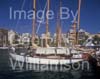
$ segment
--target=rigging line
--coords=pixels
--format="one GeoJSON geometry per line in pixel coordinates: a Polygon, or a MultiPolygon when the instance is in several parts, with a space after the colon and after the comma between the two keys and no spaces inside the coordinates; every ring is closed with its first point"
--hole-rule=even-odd
{"type": "MultiPolygon", "coordinates": [[[[46,10],[47,2],[46,3],[43,10],[44,13],[43,14],[44,16],[44,14],[46,10]]],[[[44,20],[43,16],[42,17],[41,15],[42,24],[44,22],[45,24],[44,20]]],[[[42,5],[40,3],[38,4],[42,5]]],[[[41,7],[43,6],[39,6],[41,7]]],[[[40,20],[40,22],[41,22],[41,21],[40,20]]]]}
{"type": "Polygon", "coordinates": [[[38,0],[37,4],[38,3],[39,8],[43,8],[42,7],[39,1],[39,0],[38,0]]]}
{"type": "Polygon", "coordinates": [[[41,23],[45,22],[44,21],[44,17],[43,17],[46,10],[47,5],[47,1],[46,3],[43,11],[43,15],[41,17],[41,21],[39,21],[38,27],[36,33],[37,34],[40,28],[41,23]]]}
{"type": "MultiPolygon", "coordinates": [[[[37,1],[39,2],[37,2],[40,10],[42,10],[42,7],[39,1],[39,0],[37,1]]],[[[39,23],[38,28],[39,30],[40,25],[39,23]]],[[[37,32],[36,33],[37,35],[37,32]]]]}
{"type": "MultiPolygon", "coordinates": [[[[24,8],[25,0],[23,0],[22,7],[21,5],[21,10],[24,8]]],[[[19,20],[19,18],[16,23],[15,28],[18,26],[19,20]]]]}
{"type": "Polygon", "coordinates": [[[40,28],[41,23],[45,22],[44,21],[44,18],[43,17],[46,10],[47,2],[46,3],[43,11],[43,15],[41,17],[41,21],[39,21],[38,30],[37,28],[36,34],[37,34],[40,28]]]}

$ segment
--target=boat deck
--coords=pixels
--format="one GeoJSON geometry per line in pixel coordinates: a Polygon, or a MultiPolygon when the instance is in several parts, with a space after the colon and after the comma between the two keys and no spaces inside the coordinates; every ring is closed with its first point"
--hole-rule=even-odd
{"type": "Polygon", "coordinates": [[[39,55],[41,54],[35,54],[30,56],[33,56],[31,57],[39,58],[52,59],[83,59],[80,57],[75,57],[77,58],[73,57],[73,55],[67,55],[61,54],[63,55],[59,54],[55,55],[56,54],[44,55],[46,54],[39,55]]]}

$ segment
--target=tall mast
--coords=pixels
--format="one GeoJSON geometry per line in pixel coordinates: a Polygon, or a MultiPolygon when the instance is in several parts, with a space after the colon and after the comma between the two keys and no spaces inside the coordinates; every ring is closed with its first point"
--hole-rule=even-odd
{"type": "Polygon", "coordinates": [[[60,0],[60,4],[59,9],[58,16],[57,20],[58,18],[57,23],[57,29],[56,34],[57,32],[56,36],[57,34],[56,39],[57,43],[57,47],[61,46],[61,23],[60,19],[61,11],[60,6],[61,8],[61,0],[60,0]]]}
{"type": "MultiPolygon", "coordinates": [[[[47,47],[48,43],[48,31],[49,27],[48,29],[49,25],[49,20],[47,19],[49,19],[46,15],[46,32],[45,43],[45,47],[47,47]]],[[[50,7],[50,0],[47,0],[47,13],[49,11],[50,7]]]]}
{"type": "Polygon", "coordinates": [[[61,28],[58,24],[57,22],[57,27],[56,34],[57,32],[56,36],[57,34],[56,39],[57,43],[57,47],[61,46],[61,28]]]}
{"type": "Polygon", "coordinates": [[[78,29],[80,29],[80,12],[81,4],[81,0],[79,0],[78,9],[78,29]]]}
{"type": "Polygon", "coordinates": [[[78,22],[77,27],[78,25],[77,29],[78,28],[77,41],[77,45],[78,43],[79,34],[80,24],[80,14],[81,4],[81,0],[78,0],[78,22]]]}
{"type": "Polygon", "coordinates": [[[36,17],[36,0],[33,0],[33,4],[35,4],[33,6],[35,18],[33,18],[33,22],[32,31],[32,46],[34,47],[35,34],[35,30],[36,26],[35,22],[37,21],[35,21],[36,17]]]}
{"type": "Polygon", "coordinates": [[[76,45],[77,43],[77,24],[75,20],[72,26],[73,30],[73,33],[72,37],[74,38],[73,41],[73,45],[76,45]]]}

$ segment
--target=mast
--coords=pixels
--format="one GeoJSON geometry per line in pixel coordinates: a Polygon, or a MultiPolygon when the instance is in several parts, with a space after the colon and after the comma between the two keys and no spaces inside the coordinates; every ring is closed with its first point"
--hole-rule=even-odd
{"type": "Polygon", "coordinates": [[[56,39],[57,43],[57,47],[61,46],[61,23],[60,19],[61,11],[60,6],[61,8],[61,0],[60,0],[60,4],[59,9],[58,16],[57,20],[58,18],[57,23],[57,27],[56,36],[57,34],[56,39]]]}
{"type": "Polygon", "coordinates": [[[33,18],[33,22],[32,31],[32,46],[34,47],[35,42],[34,44],[35,36],[35,30],[36,26],[35,22],[36,16],[36,0],[33,0],[33,4],[35,4],[33,6],[35,18],[33,18]]]}
{"type": "Polygon", "coordinates": [[[56,39],[57,43],[57,47],[61,46],[61,28],[58,24],[57,22],[57,27],[56,34],[57,32],[56,36],[57,34],[56,39]]]}
{"type": "MultiPolygon", "coordinates": [[[[49,47],[47,46],[48,44],[48,34],[49,24],[49,20],[47,19],[49,19],[46,15],[46,30],[45,43],[45,47],[49,47]]],[[[47,0],[47,13],[49,11],[50,7],[50,0],[47,0]]]]}
{"type": "Polygon", "coordinates": [[[73,45],[76,45],[77,43],[77,24],[75,20],[72,26],[73,30],[73,35],[72,35],[74,39],[73,40],[73,45]]]}
{"type": "Polygon", "coordinates": [[[77,45],[78,43],[79,36],[80,24],[80,16],[81,4],[81,0],[78,0],[78,22],[77,26],[78,30],[77,37],[77,45]]]}

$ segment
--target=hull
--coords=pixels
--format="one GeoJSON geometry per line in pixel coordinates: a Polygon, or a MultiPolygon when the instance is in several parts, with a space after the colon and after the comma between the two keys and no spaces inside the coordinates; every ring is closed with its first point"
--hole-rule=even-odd
{"type": "Polygon", "coordinates": [[[23,56],[11,53],[10,52],[10,57],[14,60],[16,61],[28,63],[33,64],[55,64],[53,65],[62,64],[60,65],[67,64],[76,63],[84,60],[82,58],[78,58],[64,59],[59,59],[45,58],[33,57],[23,56]]]}
{"type": "Polygon", "coordinates": [[[74,68],[73,69],[75,68],[71,67],[72,64],[83,61],[83,59],[81,58],[77,59],[79,58],[75,59],[77,58],[69,59],[56,59],[46,58],[32,57],[23,56],[11,53],[10,54],[10,59],[12,70],[25,71],[33,70],[36,71],[40,72],[43,71],[54,71],[59,72],[57,71],[65,72],[69,70],[73,70],[70,68],[74,68]]]}
{"type": "Polygon", "coordinates": [[[8,49],[8,47],[0,47],[0,49],[8,49]]]}

